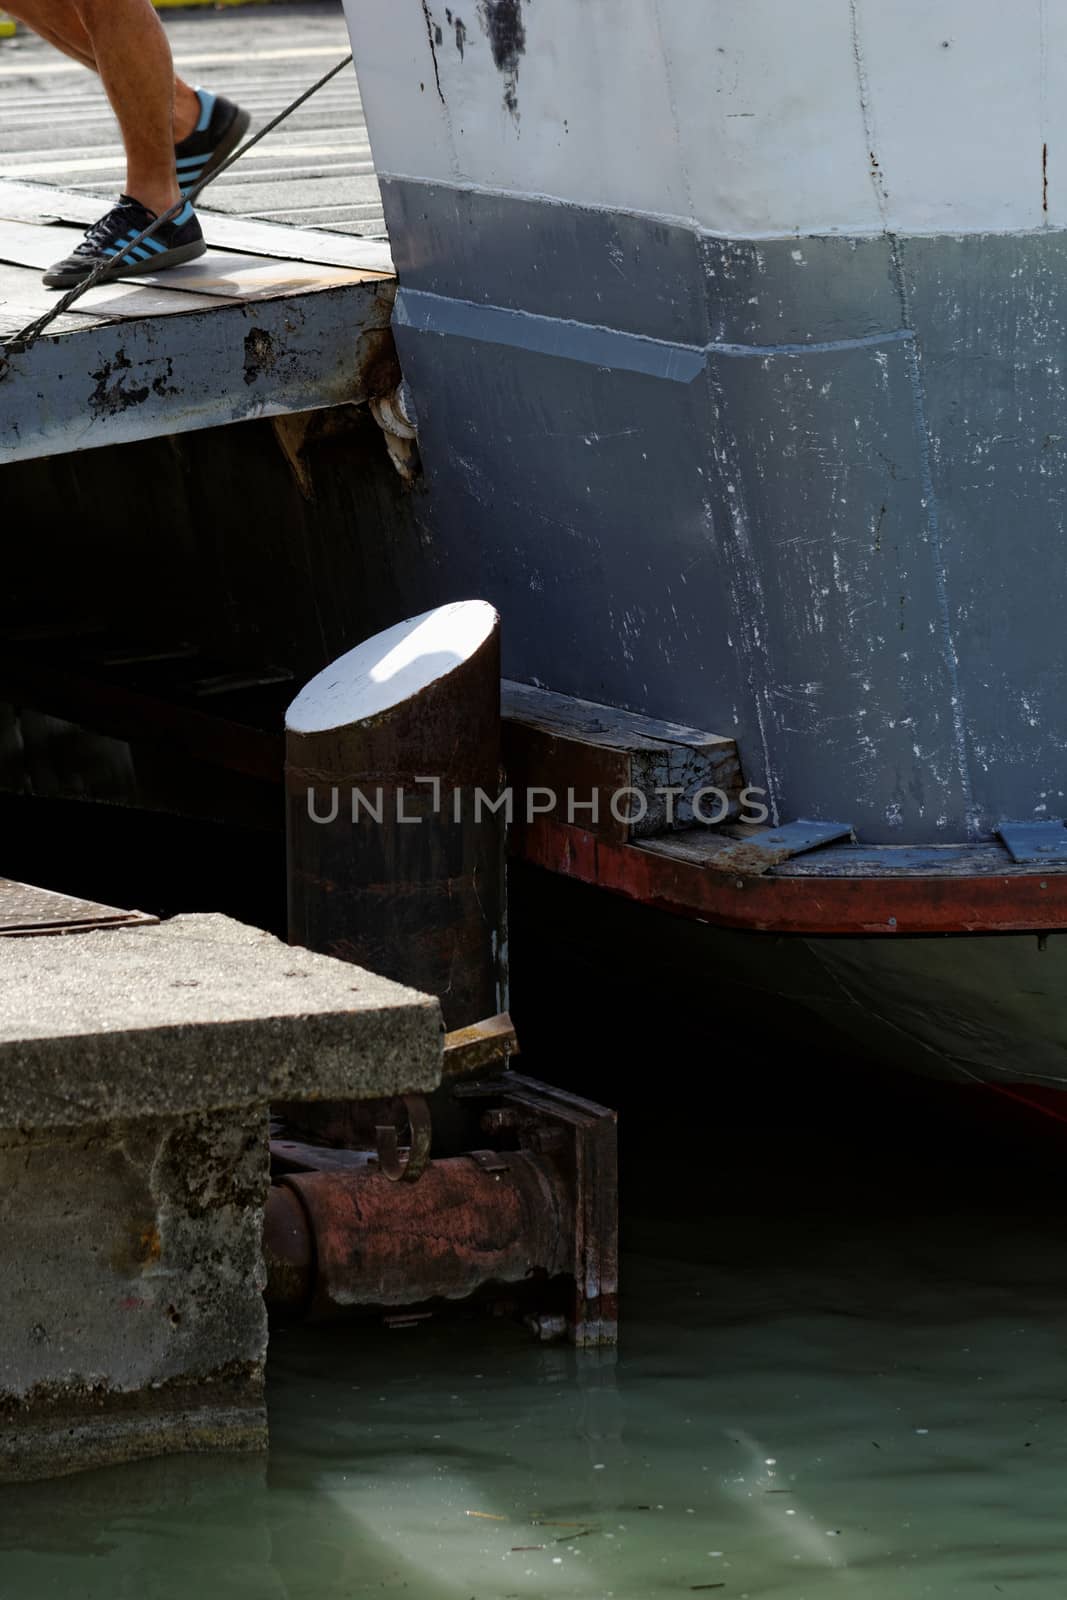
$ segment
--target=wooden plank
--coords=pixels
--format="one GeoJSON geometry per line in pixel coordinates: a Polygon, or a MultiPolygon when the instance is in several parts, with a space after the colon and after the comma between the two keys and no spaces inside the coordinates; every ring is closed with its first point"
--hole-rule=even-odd
{"type": "Polygon", "coordinates": [[[139,275],[127,281],[169,291],[183,289],[194,292],[198,301],[210,298],[247,301],[310,293],[323,289],[352,287],[366,282],[383,283],[390,281],[381,274],[328,265],[277,259],[268,261],[259,256],[210,251],[205,256],[159,274],[139,275]]]}
{"type": "MultiPolygon", "coordinates": [[[[50,292],[41,284],[39,273],[0,262],[0,336],[7,338],[19,332],[48,308],[50,292]]],[[[73,311],[58,318],[50,330],[54,334],[68,333],[100,324],[103,319],[88,312],[82,313],[73,311]]]]}
{"type": "MultiPolygon", "coordinates": [[[[388,243],[311,230],[278,223],[262,222],[215,213],[201,206],[197,209],[208,245],[254,255],[339,266],[393,275],[394,269],[388,243]]],[[[96,196],[79,194],[56,187],[0,179],[0,217],[42,223],[55,220],[84,226],[97,220],[107,204],[96,196]]]]}
{"type": "MultiPolygon", "coordinates": [[[[545,817],[511,837],[515,850],[531,865],[642,903],[718,926],[781,934],[823,935],[883,935],[1061,931],[1067,928],[1067,872],[1048,868],[1016,868],[1007,863],[1004,871],[934,877],[907,873],[891,879],[877,874],[821,878],[815,885],[809,877],[788,875],[785,868],[750,877],[707,870],[707,864],[678,858],[675,835],[630,846],[603,840],[545,817]]],[[[829,860],[848,847],[837,845],[824,852],[829,860]]]]}
{"type": "Polygon", "coordinates": [[[4,219],[0,221],[0,260],[10,264],[41,271],[71,252],[82,240],[85,232],[82,228],[4,219]]]}
{"type": "Polygon", "coordinates": [[[671,829],[693,826],[695,801],[709,819],[738,815],[742,776],[735,742],[729,738],[504,680],[501,690],[504,763],[515,798],[516,825],[521,827],[552,795],[558,819],[614,841],[652,837],[671,829]]]}
{"type": "MultiPolygon", "coordinates": [[[[213,297],[202,293],[193,293],[157,280],[132,279],[99,285],[85,294],[76,304],[101,317],[123,320],[150,318],[210,310],[214,302],[213,297]]],[[[57,291],[44,291],[54,296],[57,291]]]]}
{"type": "MultiPolygon", "coordinates": [[[[283,260],[265,260],[261,255],[211,251],[201,258],[159,274],[134,274],[90,291],[79,304],[98,312],[106,300],[108,316],[163,315],[206,307],[212,298],[249,301],[371,282],[389,281],[381,274],[330,265],[283,260]],[[133,299],[139,289],[140,300],[133,299]]],[[[0,220],[0,260],[32,271],[43,297],[41,309],[54,302],[56,291],[41,286],[38,273],[73,250],[83,237],[80,228],[0,220]]]]}
{"type": "Polygon", "coordinates": [[[741,877],[762,875],[793,856],[853,838],[851,824],[803,820],[798,820],[777,828],[737,826],[722,830],[698,829],[656,841],[656,848],[675,858],[741,877]]]}
{"type": "MultiPolygon", "coordinates": [[[[0,219],[48,222],[57,216],[56,197],[64,192],[47,186],[33,185],[8,179],[0,179],[0,219]]],[[[81,220],[79,215],[69,219],[75,221],[81,220]]],[[[79,201],[88,197],[78,196],[79,201]]]]}
{"type": "Polygon", "coordinates": [[[774,869],[777,874],[800,877],[920,877],[973,876],[983,874],[1011,875],[1026,870],[1013,861],[1006,848],[998,840],[989,843],[923,846],[887,845],[873,846],[838,844],[832,850],[793,858],[774,869]]]}
{"type": "MultiPolygon", "coordinates": [[[[90,291],[48,329],[50,333],[75,332],[107,321],[169,315],[211,308],[217,302],[206,296],[164,287],[149,287],[136,282],[124,281],[100,286],[90,291]]],[[[19,330],[55,306],[58,291],[44,287],[38,270],[0,261],[0,323],[6,335],[19,330]]]]}
{"type": "Polygon", "coordinates": [[[356,270],[395,275],[390,248],[386,242],[301,229],[285,224],[262,222],[215,213],[201,208],[198,212],[205,237],[210,245],[257,255],[346,267],[356,270]]]}
{"type": "MultiPolygon", "coordinates": [[[[1001,842],[923,846],[862,845],[839,841],[831,847],[788,858],[771,868],[771,876],[824,881],[836,879],[919,879],[995,877],[1010,878],[1032,873],[1029,866],[1015,862],[1001,842]]],[[[714,864],[737,840],[754,832],[745,825],[730,825],[720,829],[698,827],[638,843],[639,847],[703,869],[714,864]]],[[[1047,866],[1051,874],[1067,874],[1067,862],[1047,866]]]]}
{"type": "Polygon", "coordinates": [[[506,679],[501,683],[501,709],[504,717],[607,748],[657,748],[665,742],[695,748],[733,745],[734,741],[728,737],[573,697],[506,679]]]}
{"type": "Polygon", "coordinates": [[[1067,830],[1062,819],[1014,822],[1003,821],[999,824],[997,831],[1015,862],[1022,864],[1067,864],[1067,830]]]}
{"type": "Polygon", "coordinates": [[[509,1057],[519,1053],[517,1034],[509,1014],[501,1013],[445,1035],[442,1080],[455,1080],[482,1072],[488,1067],[499,1064],[501,1071],[507,1066],[509,1057]]]}

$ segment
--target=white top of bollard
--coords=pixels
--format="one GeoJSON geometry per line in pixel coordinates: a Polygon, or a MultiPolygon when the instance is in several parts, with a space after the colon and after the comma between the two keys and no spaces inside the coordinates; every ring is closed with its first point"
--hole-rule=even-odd
{"type": "Polygon", "coordinates": [[[492,604],[476,600],[445,604],[381,632],[336,660],[311,680],[288,707],[286,729],[301,734],[321,732],[367,720],[415,696],[471,658],[494,631],[500,619],[492,604]]]}

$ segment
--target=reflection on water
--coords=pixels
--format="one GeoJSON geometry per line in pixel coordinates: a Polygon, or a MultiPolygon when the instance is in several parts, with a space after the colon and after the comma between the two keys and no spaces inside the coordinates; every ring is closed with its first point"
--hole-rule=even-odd
{"type": "Polygon", "coordinates": [[[502,1600],[524,1597],[783,1596],[793,1600],[1018,1594],[1061,1600],[1067,1585],[1067,1296],[1060,1222],[968,1215],[930,1220],[756,1218],[700,1229],[649,1221],[630,1237],[623,1347],[617,1360],[536,1346],[512,1327],[466,1320],[399,1330],[303,1330],[278,1337],[272,1351],[270,1459],[176,1458],[0,1493],[0,1594],[23,1600],[179,1600],[190,1596],[309,1600],[406,1593],[422,1600],[502,1600]]]}

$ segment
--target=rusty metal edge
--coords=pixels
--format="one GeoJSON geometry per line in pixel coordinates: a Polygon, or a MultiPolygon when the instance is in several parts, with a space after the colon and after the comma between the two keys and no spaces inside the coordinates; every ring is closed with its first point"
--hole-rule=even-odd
{"type": "Polygon", "coordinates": [[[39,935],[57,935],[96,931],[102,929],[157,925],[160,919],[155,915],[134,911],[119,915],[91,919],[69,920],[0,928],[0,937],[31,937],[39,935]]]}
{"type": "Polygon", "coordinates": [[[1044,871],[1002,877],[992,874],[819,878],[733,875],[708,871],[704,866],[661,855],[642,845],[618,844],[544,817],[513,832],[512,854],[527,863],[644,904],[725,927],[772,934],[833,935],[968,934],[1067,930],[1067,874],[1044,871]]]}

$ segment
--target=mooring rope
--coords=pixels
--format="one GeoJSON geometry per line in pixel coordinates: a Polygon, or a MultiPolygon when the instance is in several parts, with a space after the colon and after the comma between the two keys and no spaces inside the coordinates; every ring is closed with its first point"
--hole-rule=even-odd
{"type": "Polygon", "coordinates": [[[26,352],[55,319],[62,315],[83,295],[114,270],[139,245],[180,212],[186,204],[194,202],[203,188],[214,181],[327,83],[347,67],[354,59],[349,53],[251,137],[207,178],[192,186],[181,199],[160,215],[112,258],[101,262],[88,276],[61,296],[49,310],[10,338],[0,340],[0,379],[8,369],[3,357],[26,352]]]}

